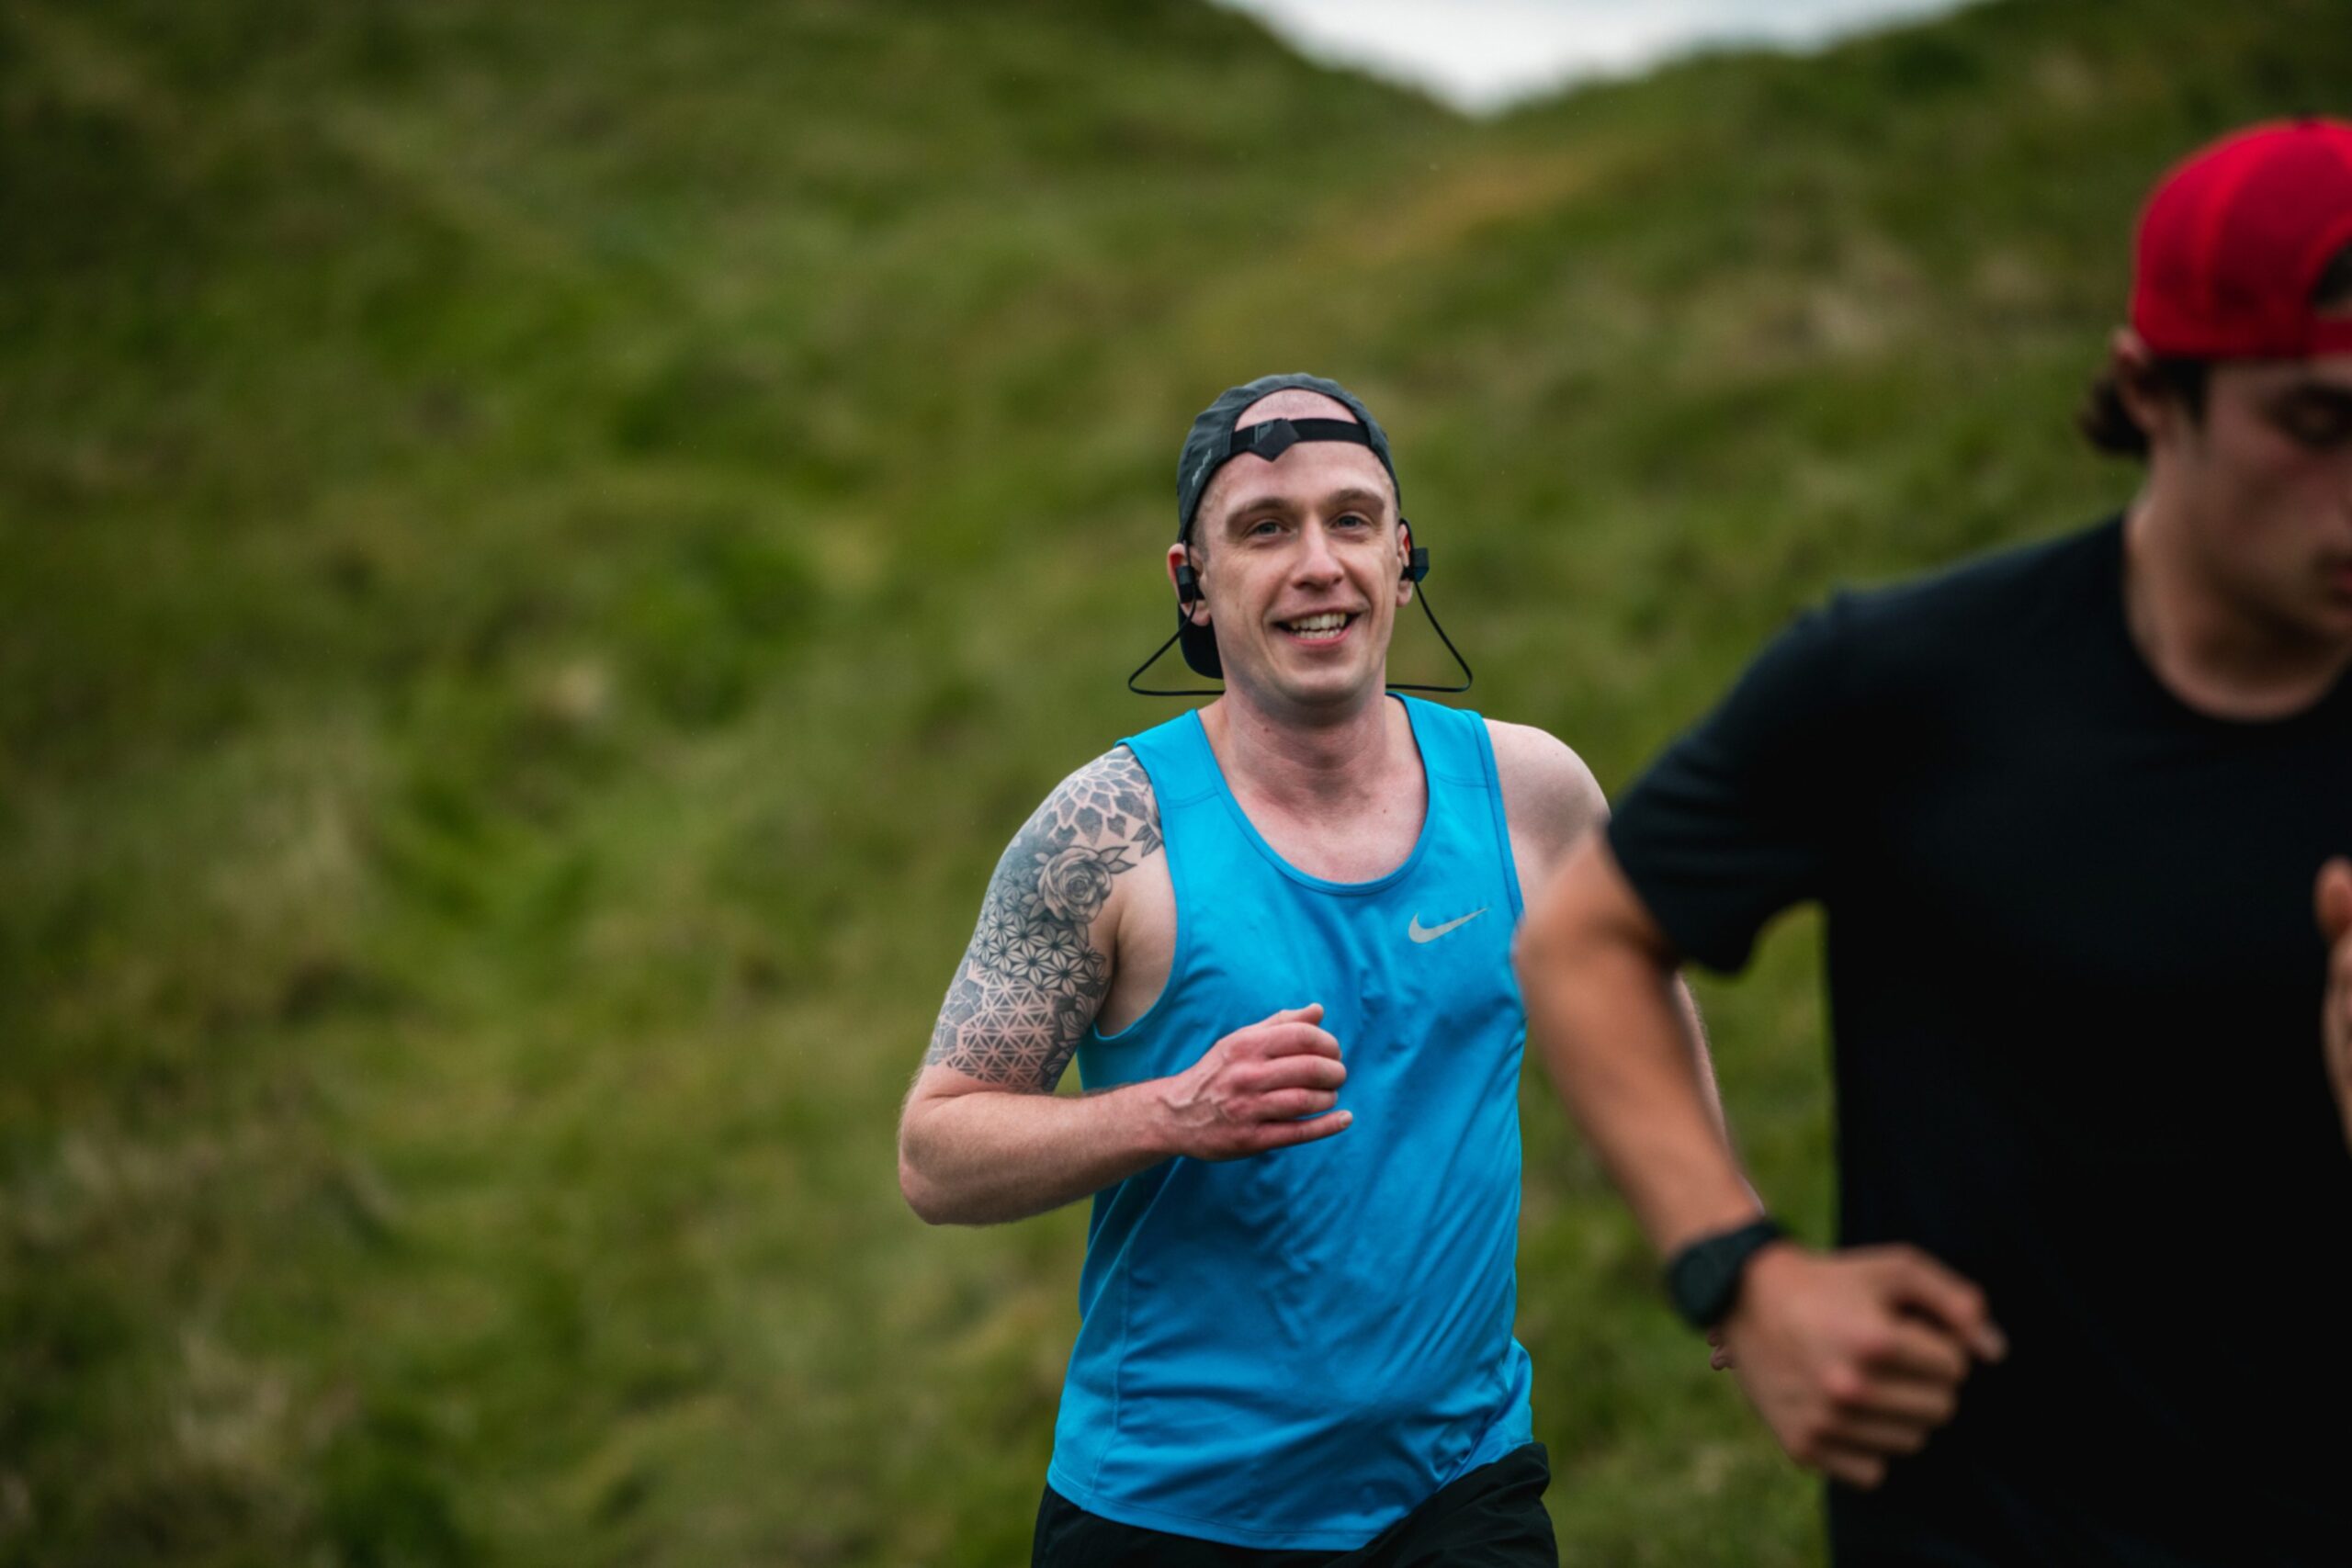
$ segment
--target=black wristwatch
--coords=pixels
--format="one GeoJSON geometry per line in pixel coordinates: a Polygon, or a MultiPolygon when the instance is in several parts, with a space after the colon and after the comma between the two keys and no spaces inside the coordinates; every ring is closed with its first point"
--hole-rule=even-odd
{"type": "Polygon", "coordinates": [[[1695,1327],[1711,1330],[1727,1317],[1736,1301],[1746,1268],[1757,1251],[1786,1235],[1782,1226],[1768,1216],[1729,1231],[1701,1238],[1681,1247],[1668,1263],[1665,1275],[1668,1291],[1678,1312],[1695,1327]]]}

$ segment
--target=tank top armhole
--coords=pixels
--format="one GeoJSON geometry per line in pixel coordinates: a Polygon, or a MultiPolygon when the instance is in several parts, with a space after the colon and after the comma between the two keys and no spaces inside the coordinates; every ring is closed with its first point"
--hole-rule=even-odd
{"type": "Polygon", "coordinates": [[[1099,1018],[1090,1025],[1083,1044],[1114,1046],[1130,1039],[1159,1015],[1185,975],[1191,953],[1191,923],[1185,916],[1185,891],[1175,846],[1178,836],[1173,825],[1182,807],[1197,803],[1201,791],[1190,796],[1176,796],[1185,770],[1171,764],[1157,744],[1138,743],[1161,735],[1159,729],[1139,737],[1125,737],[1120,742],[1144,769],[1153,792],[1154,807],[1159,820],[1160,852],[1169,875],[1174,929],[1169,971],[1158,994],[1138,1014],[1115,1032],[1106,1034],[1101,1030],[1099,1018]]]}
{"type": "Polygon", "coordinates": [[[1514,924],[1524,919],[1523,891],[1510,837],[1507,813],[1490,733],[1484,716],[1464,710],[1475,732],[1475,746],[1480,762],[1499,866],[1513,913],[1514,924]]]}

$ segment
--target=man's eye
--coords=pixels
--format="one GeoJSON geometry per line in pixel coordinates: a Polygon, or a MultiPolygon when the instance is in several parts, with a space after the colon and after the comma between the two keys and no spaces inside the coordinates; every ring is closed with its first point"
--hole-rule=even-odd
{"type": "Polygon", "coordinates": [[[1336,520],[1333,526],[1355,529],[1367,528],[1371,526],[1369,520],[1358,514],[1344,514],[1336,520]]]}
{"type": "Polygon", "coordinates": [[[2290,441],[2318,452],[2352,441],[2352,410],[2335,403],[2294,402],[2279,412],[2279,427],[2290,441]]]}
{"type": "Polygon", "coordinates": [[[2290,412],[2280,422],[2285,433],[2300,445],[2314,449],[2328,449],[2352,442],[2352,416],[2327,411],[2302,410],[2290,412]]]}

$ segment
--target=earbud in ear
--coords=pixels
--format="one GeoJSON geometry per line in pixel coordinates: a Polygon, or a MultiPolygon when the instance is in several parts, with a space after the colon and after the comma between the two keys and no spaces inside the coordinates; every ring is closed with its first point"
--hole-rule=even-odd
{"type": "Polygon", "coordinates": [[[1416,547],[1409,550],[1408,562],[1401,573],[1402,580],[1418,583],[1426,577],[1430,570],[1429,552],[1426,547],[1416,547]]]}
{"type": "Polygon", "coordinates": [[[1182,607],[1188,610],[1203,596],[1196,572],[1190,564],[1177,566],[1174,575],[1175,583],[1182,607]]]}

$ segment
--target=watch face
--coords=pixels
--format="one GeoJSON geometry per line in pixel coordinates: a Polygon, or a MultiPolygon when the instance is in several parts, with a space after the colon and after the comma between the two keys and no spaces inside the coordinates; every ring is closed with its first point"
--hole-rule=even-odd
{"type": "Polygon", "coordinates": [[[1725,1258],[1718,1252],[1712,1249],[1698,1259],[1696,1292],[1711,1318],[1720,1308],[1728,1287],[1735,1276],[1725,1258]]]}
{"type": "Polygon", "coordinates": [[[1726,1289],[1734,1277],[1719,1245],[1707,1245],[1697,1249],[1688,1261],[1684,1290],[1680,1292],[1684,1310],[1695,1321],[1710,1327],[1723,1308],[1726,1289]]]}
{"type": "Polygon", "coordinates": [[[1736,1298],[1744,1268],[1753,1254],[1780,1235],[1779,1228],[1766,1220],[1728,1233],[1689,1245],[1671,1265],[1668,1285],[1676,1307],[1687,1320],[1701,1327],[1713,1327],[1727,1313],[1736,1298]]]}

